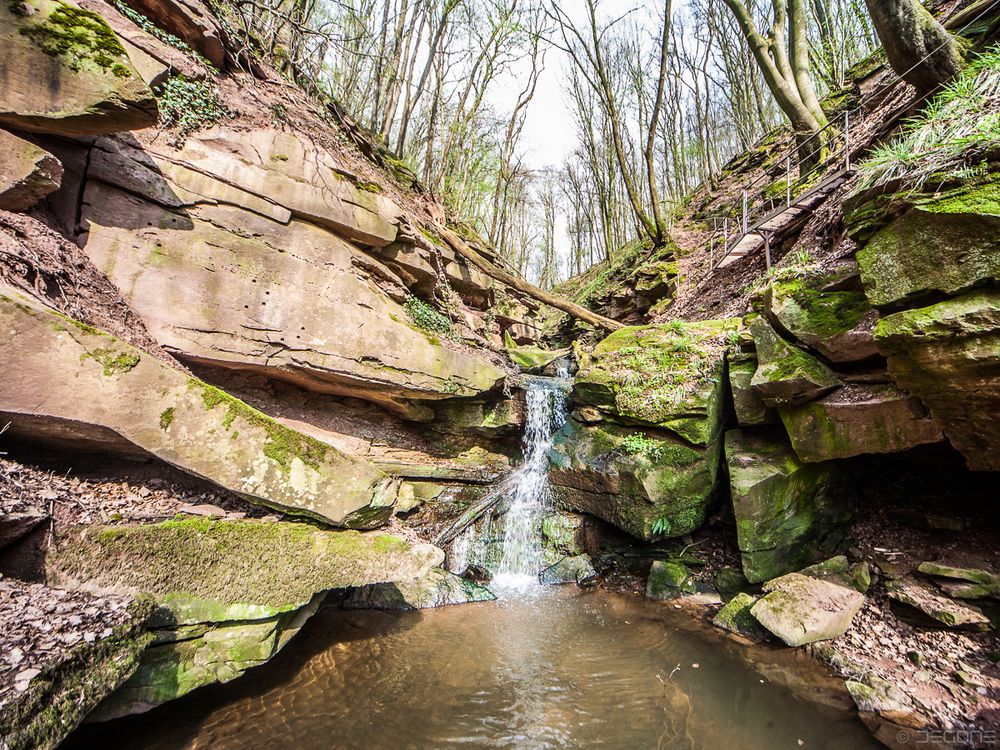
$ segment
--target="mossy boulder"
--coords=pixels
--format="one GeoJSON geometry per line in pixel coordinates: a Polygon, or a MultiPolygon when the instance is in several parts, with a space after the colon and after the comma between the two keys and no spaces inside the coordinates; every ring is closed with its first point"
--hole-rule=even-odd
{"type": "Polygon", "coordinates": [[[1000,291],[979,291],[927,307],[891,314],[880,321],[875,331],[876,343],[888,359],[889,372],[899,386],[920,399],[951,443],[963,456],[970,469],[977,471],[1000,471],[1000,351],[1000,291]]]}
{"type": "Polygon", "coordinates": [[[806,464],[798,460],[781,429],[765,430],[734,430],[726,433],[725,442],[732,501],[743,570],[749,582],[758,583],[795,570],[833,553],[845,539],[854,516],[855,506],[849,472],[835,462],[806,464]]]}
{"type": "Polygon", "coordinates": [[[769,635],[768,631],[762,627],[755,617],[751,613],[751,609],[757,601],[757,597],[741,592],[732,597],[718,612],[712,621],[713,625],[722,629],[755,641],[766,639],[769,635]]]}
{"type": "Polygon", "coordinates": [[[626,424],[650,425],[670,430],[694,445],[706,445],[714,439],[721,426],[723,407],[724,356],[729,335],[739,330],[741,323],[735,319],[629,327],[617,331],[598,343],[575,377],[574,394],[577,401],[596,407],[612,418],[626,424]]]}
{"type": "Polygon", "coordinates": [[[382,583],[361,587],[351,592],[343,606],[348,609],[370,609],[403,611],[496,600],[496,596],[484,586],[439,568],[434,568],[419,578],[393,583],[382,583]]]}
{"type": "Polygon", "coordinates": [[[547,559],[556,559],[567,556],[574,557],[584,553],[582,541],[586,521],[584,515],[558,510],[546,514],[543,518],[541,528],[544,553],[547,559]]]}
{"type": "Polygon", "coordinates": [[[588,586],[596,584],[597,578],[597,573],[589,556],[585,554],[581,554],[573,556],[566,556],[539,572],[539,582],[545,585],[555,585],[569,583],[575,583],[581,586],[588,586]]]}
{"type": "Polygon", "coordinates": [[[740,593],[749,593],[756,587],[748,581],[742,569],[728,566],[718,569],[713,578],[713,583],[722,600],[726,603],[740,593]]]}
{"type": "Polygon", "coordinates": [[[757,316],[750,321],[750,328],[757,351],[758,366],[751,380],[751,387],[765,405],[771,407],[792,406],[818,398],[837,388],[841,383],[837,376],[824,364],[813,356],[784,340],[764,318],[757,316]]]}
{"type": "Polygon", "coordinates": [[[751,387],[751,383],[758,366],[756,354],[731,352],[727,355],[729,384],[737,423],[742,427],[756,426],[774,423],[778,421],[777,413],[765,405],[761,399],[751,387]]]}
{"type": "Polygon", "coordinates": [[[382,524],[391,514],[396,491],[394,481],[368,463],[347,456],[325,443],[286,427],[227,394],[99,330],[70,319],[9,288],[0,288],[0,322],[6,334],[0,342],[0,372],[8,385],[0,393],[0,411],[13,436],[65,448],[157,458],[188,473],[213,482],[256,503],[338,525],[365,529],[382,524]]]}
{"type": "MultiPolygon", "coordinates": [[[[877,231],[857,253],[866,295],[872,304],[880,308],[898,309],[929,298],[963,293],[977,286],[996,283],[1000,278],[1000,176],[994,174],[980,180],[971,181],[955,189],[907,196],[903,206],[893,206],[893,211],[901,214],[877,231]]],[[[864,206],[855,210],[854,221],[859,223],[866,210],[864,206]]]]}
{"type": "Polygon", "coordinates": [[[990,620],[982,611],[970,605],[943,595],[930,585],[912,578],[906,577],[886,581],[886,591],[890,599],[914,610],[920,615],[915,621],[904,612],[898,612],[903,617],[917,624],[932,627],[960,630],[982,631],[990,628],[990,620]]]}
{"type": "Polygon", "coordinates": [[[555,437],[550,478],[556,499],[563,507],[597,516],[640,539],[683,536],[699,528],[704,521],[716,496],[721,443],[718,439],[707,447],[693,446],[668,432],[637,433],[626,428],[611,424],[584,425],[571,419],[555,437]]]}
{"type": "Polygon", "coordinates": [[[647,579],[646,594],[647,598],[662,600],[674,599],[685,594],[694,594],[697,589],[688,569],[682,562],[669,560],[656,560],[652,565],[647,579]]]}
{"type": "Polygon", "coordinates": [[[570,349],[549,350],[537,347],[525,346],[518,346],[509,333],[505,331],[504,336],[505,351],[512,362],[524,372],[539,372],[549,364],[561,358],[565,357],[570,353],[570,349]]]}
{"type": "Polygon", "coordinates": [[[758,622],[787,645],[795,647],[818,641],[836,638],[842,635],[848,630],[864,603],[864,595],[856,590],[822,578],[817,578],[799,573],[790,573],[764,584],[765,595],[751,607],[751,613],[758,622]]]}
{"type": "Polygon", "coordinates": [[[20,0],[0,4],[0,123],[17,129],[73,137],[84,136],[149,127],[157,122],[157,105],[152,93],[136,70],[119,38],[98,14],[62,0],[20,0]]]}
{"type": "Polygon", "coordinates": [[[863,291],[840,288],[854,271],[848,268],[827,274],[808,276],[796,276],[774,281],[764,291],[764,304],[768,320],[779,329],[834,363],[852,363],[878,356],[872,334],[878,315],[871,307],[863,291]]]}
{"type": "Polygon", "coordinates": [[[852,384],[847,385],[820,399],[806,404],[780,409],[780,415],[797,456],[805,462],[818,462],[869,454],[885,454],[905,451],[920,445],[937,443],[944,439],[941,430],[920,400],[889,384],[852,384]]]}
{"type": "Polygon", "coordinates": [[[51,550],[45,564],[48,580],[61,587],[99,592],[146,593],[157,605],[149,621],[156,642],[145,651],[138,672],[94,714],[103,719],[144,711],[210,682],[227,681],[272,657],[318,607],[325,591],[388,581],[408,581],[421,576],[444,560],[442,551],[429,545],[410,546],[405,540],[385,534],[322,530],[303,523],[252,521],[221,521],[194,517],[149,525],[89,527],[72,530],[51,550]]]}

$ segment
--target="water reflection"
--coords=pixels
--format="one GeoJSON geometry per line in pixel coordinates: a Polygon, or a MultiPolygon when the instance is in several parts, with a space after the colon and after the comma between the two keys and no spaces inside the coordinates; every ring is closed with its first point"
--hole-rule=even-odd
{"type": "Polygon", "coordinates": [[[846,706],[843,693],[813,664],[786,650],[745,648],[705,633],[668,607],[632,597],[562,587],[528,603],[509,600],[413,613],[323,610],[275,663],[259,668],[232,685],[206,689],[143,716],[81,730],[67,746],[157,749],[184,748],[371,748],[592,748],[825,748],[831,750],[878,747],[854,716],[820,703],[846,706]],[[784,675],[800,683],[801,692],[822,700],[813,703],[771,680],[784,675]]]}

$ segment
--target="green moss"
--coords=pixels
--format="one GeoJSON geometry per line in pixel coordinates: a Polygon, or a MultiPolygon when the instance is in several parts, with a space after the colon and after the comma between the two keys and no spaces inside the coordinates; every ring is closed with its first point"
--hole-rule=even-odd
{"type": "Polygon", "coordinates": [[[859,324],[866,313],[871,309],[864,292],[858,291],[825,292],[816,289],[816,280],[805,280],[800,277],[777,282],[772,285],[772,294],[777,298],[790,297],[805,314],[808,332],[823,335],[835,335],[851,330],[859,324]]]}
{"type": "Polygon", "coordinates": [[[79,355],[82,362],[88,359],[93,359],[103,366],[103,375],[110,376],[126,373],[136,367],[140,361],[140,355],[133,351],[122,351],[109,348],[98,348],[79,355]]]}
{"type": "Polygon", "coordinates": [[[325,460],[330,449],[328,445],[312,437],[283,426],[272,418],[253,408],[223,391],[196,379],[191,379],[188,386],[200,389],[205,410],[210,411],[223,404],[227,410],[222,422],[226,430],[230,430],[237,418],[248,425],[264,430],[267,436],[263,451],[264,455],[278,463],[285,472],[289,471],[295,458],[313,469],[318,469],[321,463],[325,460]]]}
{"type": "Polygon", "coordinates": [[[98,14],[57,1],[53,10],[40,22],[27,21],[20,32],[29,37],[48,55],[62,57],[70,68],[78,71],[85,63],[91,63],[117,77],[126,77],[131,75],[126,51],[114,32],[98,14]]]}
{"type": "Polygon", "coordinates": [[[175,413],[175,407],[169,407],[161,413],[159,421],[160,428],[165,431],[168,430],[174,419],[175,413]]]}
{"type": "Polygon", "coordinates": [[[356,183],[357,189],[366,192],[377,194],[383,193],[381,186],[374,182],[368,181],[360,181],[356,183]]]}

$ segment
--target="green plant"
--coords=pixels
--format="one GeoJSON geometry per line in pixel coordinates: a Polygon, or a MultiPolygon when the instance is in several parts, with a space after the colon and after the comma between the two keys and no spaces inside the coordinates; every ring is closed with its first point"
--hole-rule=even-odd
{"type": "Polygon", "coordinates": [[[157,98],[162,123],[167,127],[175,128],[179,131],[176,141],[178,145],[182,144],[188,135],[201,129],[209,127],[222,119],[233,116],[219,95],[217,87],[209,81],[193,81],[179,74],[170,78],[159,87],[157,98]]]}
{"type": "Polygon", "coordinates": [[[631,455],[639,455],[645,457],[655,464],[664,458],[664,450],[662,445],[658,441],[648,438],[643,432],[638,432],[627,435],[621,445],[622,450],[631,455]]]}
{"type": "Polygon", "coordinates": [[[279,103],[276,103],[271,106],[272,121],[276,123],[282,123],[286,122],[287,116],[287,111],[283,104],[279,103]]]}
{"type": "Polygon", "coordinates": [[[404,309],[407,315],[415,325],[429,332],[445,335],[450,335],[453,331],[452,321],[430,305],[416,297],[411,295],[407,299],[404,305],[404,309]]]}
{"type": "Polygon", "coordinates": [[[663,517],[655,520],[651,528],[651,531],[654,536],[660,536],[668,534],[671,528],[671,524],[670,519],[666,517],[663,517]]]}

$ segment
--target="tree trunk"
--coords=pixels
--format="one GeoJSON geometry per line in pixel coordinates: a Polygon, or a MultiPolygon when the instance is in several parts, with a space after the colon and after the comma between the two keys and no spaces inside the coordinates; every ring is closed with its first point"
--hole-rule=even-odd
{"type": "Polygon", "coordinates": [[[624,327],[622,323],[602,316],[556,295],[544,291],[524,280],[504,271],[489,261],[470,247],[457,235],[438,223],[434,223],[434,229],[446,242],[451,248],[489,276],[545,304],[560,310],[595,327],[610,331],[614,331],[624,327]]]}
{"type": "Polygon", "coordinates": [[[894,71],[917,89],[921,95],[930,94],[955,76],[963,66],[962,48],[958,40],[946,31],[923,6],[919,0],[865,0],[877,33],[885,49],[888,60],[894,71]]]}

